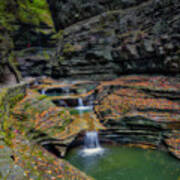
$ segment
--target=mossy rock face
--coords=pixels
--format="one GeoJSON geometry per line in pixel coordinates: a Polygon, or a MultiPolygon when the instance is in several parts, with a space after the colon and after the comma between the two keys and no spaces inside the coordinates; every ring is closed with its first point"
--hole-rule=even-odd
{"type": "Polygon", "coordinates": [[[53,143],[51,144],[59,143],[60,145],[60,150],[62,145],[62,152],[60,152],[63,157],[66,149],[73,141],[78,135],[82,131],[87,129],[91,126],[89,122],[94,120],[95,124],[98,124],[97,118],[87,113],[86,118],[80,116],[77,110],[74,117],[71,109],[63,107],[58,107],[53,103],[55,100],[60,101],[69,101],[71,104],[74,99],[77,107],[78,98],[83,98],[84,102],[90,100],[94,89],[97,85],[90,82],[78,82],[74,84],[61,84],[57,81],[50,80],[48,84],[41,84],[38,86],[36,86],[34,90],[29,90],[25,98],[17,104],[13,111],[13,115],[15,119],[14,121],[18,123],[19,130],[23,132],[33,141],[38,144],[45,145],[43,144],[48,144],[53,143]],[[43,94],[41,95],[35,91],[41,92],[42,88],[48,94],[48,90],[53,90],[53,88],[61,90],[65,88],[69,88],[73,90],[81,89],[83,86],[84,90],[87,88],[87,92],[81,92],[73,96],[66,96],[67,94],[63,96],[47,96],[43,94]],[[25,129],[22,127],[26,127],[25,129]]]}
{"type": "Polygon", "coordinates": [[[48,4],[45,0],[37,0],[33,1],[25,0],[14,1],[10,0],[11,1],[4,1],[1,3],[0,14],[0,19],[1,31],[5,31],[11,38],[11,40],[14,44],[14,48],[20,50],[18,49],[22,49],[26,47],[37,46],[52,46],[51,40],[51,36],[54,32],[55,33],[53,20],[52,19],[48,4]]]}
{"type": "Polygon", "coordinates": [[[82,173],[65,161],[64,160],[55,158],[54,155],[61,157],[65,155],[67,148],[77,136],[83,127],[78,129],[74,125],[74,119],[66,109],[56,107],[46,95],[41,95],[34,90],[28,90],[25,98],[16,105],[12,113],[13,119],[13,126],[15,129],[15,134],[13,141],[16,162],[20,167],[24,167],[25,176],[29,178],[50,179],[50,178],[63,179],[91,179],[91,178],[82,173]],[[47,150],[53,154],[48,154],[47,150]]]}
{"type": "MultiPolygon", "coordinates": [[[[169,73],[176,74],[180,73],[179,54],[179,33],[178,28],[179,24],[178,11],[177,6],[179,6],[179,1],[154,1],[152,0],[127,9],[122,9],[117,6],[118,10],[111,10],[94,17],[92,17],[81,22],[68,27],[64,29],[63,44],[61,39],[59,45],[60,49],[58,49],[57,61],[62,58],[63,60],[56,69],[63,74],[59,73],[56,77],[67,77],[85,79],[89,78],[101,80],[113,79],[121,74],[136,73],[158,73],[167,74],[169,73]],[[159,14],[156,16],[153,14],[159,14]]],[[[105,5],[107,3],[103,1],[105,5]]],[[[112,6],[113,2],[110,3],[112,6]]]]}
{"type": "Polygon", "coordinates": [[[60,180],[62,179],[67,180],[76,179],[89,180],[93,180],[93,178],[87,176],[82,172],[81,172],[63,159],[58,158],[51,154],[43,148],[28,141],[21,133],[17,133],[15,138],[13,142],[14,142],[14,156],[16,164],[24,169],[24,174],[26,179],[35,179],[44,180],[55,179],[60,180]]]}
{"type": "Polygon", "coordinates": [[[18,125],[17,127],[20,132],[25,134],[29,140],[37,144],[44,146],[52,144],[60,144],[59,149],[60,156],[64,156],[66,149],[71,142],[73,141],[76,136],[79,132],[80,131],[73,131],[76,135],[72,136],[68,133],[68,129],[71,124],[72,124],[74,120],[66,109],[57,107],[49,100],[47,96],[43,95],[38,95],[40,94],[32,91],[29,91],[27,96],[20,102],[17,104],[14,110],[13,114],[15,121],[18,125]]]}
{"type": "Polygon", "coordinates": [[[54,0],[52,1],[48,0],[56,26],[56,29],[64,29],[64,28],[77,22],[94,16],[110,10],[116,10],[118,9],[131,7],[139,4],[146,1],[147,0],[130,0],[126,1],[120,0],[93,0],[89,1],[79,0],[72,0],[74,1],[69,0],[65,1],[61,0],[54,0]]]}
{"type": "MultiPolygon", "coordinates": [[[[131,0],[125,1],[119,1],[115,0],[111,1],[80,1],[76,0],[70,1],[53,0],[48,2],[55,20],[56,27],[59,32],[53,37],[54,43],[59,39],[58,47],[56,52],[50,48],[44,55],[44,49],[37,56],[31,57],[27,55],[18,59],[20,72],[25,76],[39,76],[46,75],[54,78],[85,79],[109,80],[117,77],[121,74],[138,73],[145,73],[180,74],[180,68],[179,33],[178,29],[179,25],[178,11],[179,1],[156,1],[152,0],[148,1],[131,0]],[[52,54],[48,52],[53,52],[52,54]]],[[[39,33],[36,33],[36,38],[39,36],[46,48],[44,40],[47,42],[39,33]]],[[[29,45],[26,40],[24,47],[29,45]]],[[[32,44],[38,44],[36,39],[32,44]]],[[[30,37],[30,34],[24,36],[30,37]]]]}
{"type": "Polygon", "coordinates": [[[17,59],[18,67],[23,77],[31,76],[32,77],[47,76],[51,76],[53,71],[52,68],[54,63],[52,59],[53,59],[56,50],[54,49],[56,48],[50,48],[36,47],[32,47],[30,48],[26,48],[22,50],[18,51],[16,51],[18,59],[17,57],[17,59]]]}
{"type": "Polygon", "coordinates": [[[15,58],[12,52],[13,47],[13,43],[12,39],[8,33],[4,30],[1,30],[0,34],[0,56],[1,60],[0,65],[0,85],[3,84],[15,84],[20,78],[19,73],[14,62],[15,58]]]}
{"type": "Polygon", "coordinates": [[[13,158],[12,160],[13,154],[12,149],[10,149],[1,139],[0,144],[0,178],[3,179],[14,180],[12,179],[24,180],[26,179],[23,173],[24,173],[23,169],[14,163],[13,158]]]}
{"type": "Polygon", "coordinates": [[[25,180],[24,172],[23,168],[22,168],[14,163],[13,155],[12,142],[12,138],[14,137],[12,124],[10,115],[12,109],[18,101],[19,101],[24,97],[25,93],[25,84],[20,84],[22,85],[17,85],[13,87],[5,88],[1,89],[0,92],[0,123],[1,121],[0,128],[0,179],[7,179],[12,180],[14,179],[25,180]]]}
{"type": "Polygon", "coordinates": [[[8,84],[12,84],[20,81],[21,77],[17,67],[16,55],[12,56],[14,54],[14,50],[18,50],[35,46],[51,47],[54,46],[54,42],[52,42],[51,35],[55,33],[53,21],[51,17],[51,13],[50,13],[48,4],[47,4],[46,0],[34,0],[36,1],[23,0],[15,1],[11,0],[9,1],[2,1],[0,9],[0,27],[1,25],[0,34],[0,56],[1,60],[0,65],[0,84],[2,80],[2,82],[8,84]]]}
{"type": "Polygon", "coordinates": [[[0,179],[6,180],[5,179],[12,180],[16,179],[20,180],[33,179],[45,180],[54,179],[73,179],[92,180],[92,178],[87,176],[65,161],[49,153],[46,149],[50,151],[53,149],[48,149],[46,145],[50,144],[59,145],[58,148],[61,153],[61,150],[66,151],[65,146],[74,140],[75,136],[70,135],[66,132],[69,125],[73,120],[68,112],[61,108],[57,108],[45,95],[41,95],[35,91],[28,91],[26,94],[26,83],[8,88],[0,89],[0,118],[1,122],[0,127],[0,179]],[[62,136],[61,132],[64,132],[64,136],[62,136]]]}

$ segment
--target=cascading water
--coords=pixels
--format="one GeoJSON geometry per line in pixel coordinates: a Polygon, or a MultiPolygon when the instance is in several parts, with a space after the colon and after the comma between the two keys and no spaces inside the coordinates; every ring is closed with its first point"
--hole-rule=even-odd
{"type": "Polygon", "coordinates": [[[39,81],[35,80],[34,85],[37,86],[40,84],[39,81]]]}
{"type": "Polygon", "coordinates": [[[70,94],[70,90],[67,86],[67,88],[64,88],[65,94],[68,95],[70,94]]]}
{"type": "Polygon", "coordinates": [[[99,143],[98,134],[96,131],[90,131],[86,132],[86,134],[84,140],[84,148],[81,152],[81,153],[83,156],[87,156],[99,154],[102,154],[104,150],[101,147],[99,143]]]}
{"type": "Polygon", "coordinates": [[[80,99],[79,97],[78,102],[79,107],[84,107],[83,101],[81,97],[80,99]]]}
{"type": "Polygon", "coordinates": [[[91,132],[87,132],[85,136],[84,143],[86,148],[96,148],[100,147],[98,137],[98,133],[95,131],[89,131],[91,132]]]}
{"type": "Polygon", "coordinates": [[[42,89],[41,92],[42,95],[45,95],[46,93],[45,89],[42,89]]]}
{"type": "Polygon", "coordinates": [[[85,106],[83,102],[83,99],[82,98],[78,98],[78,107],[75,108],[80,111],[83,110],[81,111],[86,110],[91,110],[92,108],[92,106],[85,106]]]}

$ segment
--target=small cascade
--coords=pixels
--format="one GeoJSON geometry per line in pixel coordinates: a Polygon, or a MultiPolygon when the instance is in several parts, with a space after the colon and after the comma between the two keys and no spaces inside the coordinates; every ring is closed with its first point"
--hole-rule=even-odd
{"type": "Polygon", "coordinates": [[[46,90],[44,89],[42,89],[41,92],[42,95],[45,95],[46,94],[46,90]]]}
{"type": "Polygon", "coordinates": [[[78,101],[78,106],[80,107],[84,107],[84,106],[82,98],[79,98],[78,101]]]}
{"type": "Polygon", "coordinates": [[[68,95],[70,94],[70,89],[68,88],[64,88],[65,94],[68,95]]]}
{"type": "Polygon", "coordinates": [[[35,80],[34,85],[37,86],[40,84],[39,81],[35,80]]]}
{"type": "Polygon", "coordinates": [[[85,146],[83,150],[82,149],[82,154],[83,156],[87,156],[99,154],[102,154],[104,150],[101,147],[99,143],[98,134],[96,131],[88,131],[85,136],[84,141],[84,146],[85,146]]]}
{"type": "Polygon", "coordinates": [[[78,98],[78,107],[76,107],[76,109],[81,111],[82,110],[91,110],[92,108],[92,106],[85,106],[83,102],[83,99],[82,98],[78,98]]]}
{"type": "Polygon", "coordinates": [[[96,148],[100,147],[98,137],[98,133],[95,131],[89,131],[91,132],[87,132],[85,136],[84,143],[86,148],[96,148]]]}

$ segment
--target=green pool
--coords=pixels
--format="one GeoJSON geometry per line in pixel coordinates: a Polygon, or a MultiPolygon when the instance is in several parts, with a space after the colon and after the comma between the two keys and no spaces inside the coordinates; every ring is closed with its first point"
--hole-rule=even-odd
{"type": "Polygon", "coordinates": [[[93,177],[98,180],[180,180],[180,161],[171,156],[167,153],[153,150],[145,150],[137,148],[132,148],[116,146],[105,146],[105,151],[103,155],[90,156],[82,157],[80,153],[80,149],[72,149],[68,154],[66,159],[72,164],[89,175],[93,177]]]}

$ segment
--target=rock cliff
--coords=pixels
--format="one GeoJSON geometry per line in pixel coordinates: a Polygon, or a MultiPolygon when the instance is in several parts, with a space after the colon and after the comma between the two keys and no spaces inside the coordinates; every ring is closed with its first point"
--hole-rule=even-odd
{"type": "Polygon", "coordinates": [[[138,73],[178,74],[180,70],[180,34],[179,30],[180,22],[180,4],[178,0],[171,1],[167,0],[157,1],[158,0],[138,1],[133,0],[123,1],[100,1],[66,1],[54,0],[49,3],[56,27],[59,32],[59,40],[56,51],[49,49],[48,52],[54,52],[54,56],[50,56],[48,63],[45,58],[38,59],[39,56],[28,57],[24,53],[24,57],[19,59],[19,68],[24,76],[37,76],[46,75],[55,78],[62,78],[64,77],[72,79],[80,78],[81,79],[96,79],[98,80],[111,79],[123,74],[138,73]],[[34,68],[39,70],[32,74],[34,68]],[[31,64],[32,69],[29,66],[29,61],[31,64]]]}
{"type": "Polygon", "coordinates": [[[152,147],[150,148],[166,149],[180,159],[179,143],[180,137],[180,105],[179,101],[180,97],[180,90],[179,92],[180,83],[179,79],[171,77],[168,78],[163,76],[126,76],[113,81],[104,83],[99,89],[95,110],[99,119],[106,128],[106,130],[100,132],[102,141],[107,142],[125,144],[139,146],[145,148],[152,147]]]}
{"type": "Polygon", "coordinates": [[[180,11],[180,5],[179,1],[167,1],[149,1],[141,3],[138,5],[124,9],[120,9],[107,11],[97,16],[84,20],[64,29],[64,36],[59,45],[59,53],[57,57],[59,60],[59,67],[62,71],[59,71],[59,76],[65,75],[68,77],[80,78],[84,77],[85,78],[90,77],[100,79],[114,78],[122,74],[137,73],[179,73],[180,67],[180,48],[179,33],[180,19],[179,15],[180,11]]]}

